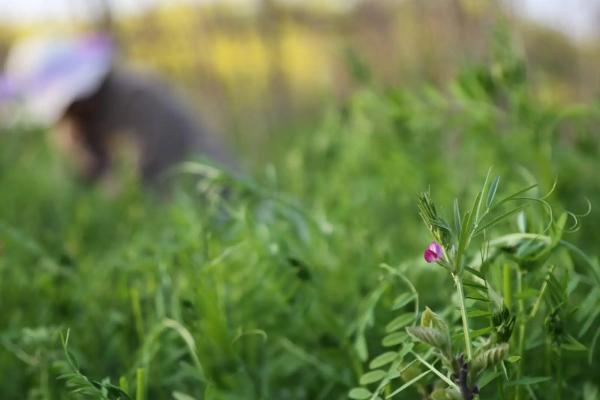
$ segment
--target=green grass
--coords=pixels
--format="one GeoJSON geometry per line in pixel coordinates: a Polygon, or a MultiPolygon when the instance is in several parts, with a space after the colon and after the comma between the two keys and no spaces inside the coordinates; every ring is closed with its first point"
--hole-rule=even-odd
{"type": "MultiPolygon", "coordinates": [[[[453,198],[468,199],[478,191],[490,165],[501,178],[502,196],[538,181],[540,196],[558,180],[557,189],[548,200],[555,210],[586,211],[586,197],[595,206],[600,202],[600,182],[596,177],[600,142],[596,130],[599,114],[596,105],[543,105],[532,95],[518,60],[498,59],[489,67],[472,68],[441,90],[426,86],[413,90],[367,87],[354,95],[343,108],[330,107],[316,127],[302,135],[280,138],[273,146],[273,158],[242,179],[220,175],[206,179],[189,174],[201,184],[176,190],[169,202],[156,200],[132,186],[112,197],[74,184],[62,160],[49,148],[44,131],[23,127],[0,133],[0,391],[4,398],[26,399],[117,398],[124,392],[135,399],[344,399],[368,367],[368,360],[383,351],[380,342],[386,326],[400,311],[390,311],[393,300],[409,289],[379,265],[386,264],[411,282],[419,292],[422,308],[444,309],[455,290],[451,279],[443,269],[423,263],[422,254],[430,239],[417,214],[417,194],[430,188],[445,215],[452,215],[453,198]],[[215,194],[227,186],[230,195],[224,200],[215,194]]],[[[566,393],[576,399],[592,392],[600,370],[597,354],[588,363],[588,352],[565,352],[562,379],[569,384],[566,393]]],[[[573,283],[571,298],[590,309],[600,304],[600,289],[582,260],[562,257],[573,283]]],[[[596,226],[597,212],[594,208],[579,230],[564,237],[595,257],[600,233],[596,226]]],[[[569,326],[583,344],[590,346],[599,327],[600,318],[585,319],[574,313],[569,326]]],[[[527,365],[535,376],[545,376],[543,361],[531,357],[527,365]]],[[[504,232],[519,225],[514,215],[491,231],[504,232]]],[[[543,381],[533,388],[541,399],[553,386],[543,381]]],[[[534,207],[528,215],[529,224],[540,224],[542,212],[534,207]]],[[[403,398],[414,399],[417,392],[409,388],[403,398]]]]}

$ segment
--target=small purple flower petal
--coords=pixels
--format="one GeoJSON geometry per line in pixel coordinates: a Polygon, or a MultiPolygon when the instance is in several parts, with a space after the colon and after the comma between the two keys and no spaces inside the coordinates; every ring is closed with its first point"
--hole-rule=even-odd
{"type": "Polygon", "coordinates": [[[428,246],[424,252],[424,258],[427,263],[438,262],[436,261],[442,260],[441,259],[443,255],[443,250],[442,246],[438,243],[434,241],[428,246]]]}

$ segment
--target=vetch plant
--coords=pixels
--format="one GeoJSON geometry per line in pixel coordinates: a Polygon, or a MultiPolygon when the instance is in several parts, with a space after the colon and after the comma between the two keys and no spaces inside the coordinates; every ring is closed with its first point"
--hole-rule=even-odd
{"type": "MultiPolygon", "coordinates": [[[[375,357],[368,366],[372,369],[360,378],[361,386],[350,390],[349,397],[355,399],[391,399],[413,387],[426,399],[458,399],[471,400],[482,396],[482,389],[495,380],[500,399],[538,398],[537,390],[546,394],[551,392],[559,400],[565,390],[562,362],[565,351],[588,351],[591,360],[593,345],[588,349],[577,339],[572,321],[576,310],[569,302],[570,295],[582,281],[596,289],[600,282],[597,265],[563,237],[565,233],[577,230],[580,216],[566,211],[555,219],[552,208],[547,200],[554,188],[543,197],[531,195],[538,185],[531,185],[497,200],[500,178],[489,180],[489,171],[483,185],[469,208],[462,213],[458,200],[454,201],[452,225],[438,211],[428,190],[418,197],[418,211],[433,240],[422,254],[426,263],[435,263],[446,270],[453,284],[456,302],[437,313],[427,307],[421,312],[418,308],[418,293],[401,271],[388,267],[389,277],[401,277],[411,288],[411,292],[400,295],[394,304],[394,310],[400,310],[411,302],[415,302],[415,312],[420,314],[420,323],[412,313],[401,314],[386,326],[387,336],[381,341],[384,347],[400,347],[375,357]],[[527,215],[524,211],[531,205],[539,205],[542,212],[536,226],[536,214],[527,215]],[[502,230],[515,216],[518,232],[501,234],[502,230]],[[539,357],[544,357],[543,372],[537,369],[539,357]],[[579,264],[574,263],[573,254],[577,256],[579,264]],[[579,272],[580,265],[588,268],[579,272]],[[569,219],[574,223],[566,227],[569,219]]],[[[596,313],[588,306],[582,313],[590,321],[596,313]]]]}

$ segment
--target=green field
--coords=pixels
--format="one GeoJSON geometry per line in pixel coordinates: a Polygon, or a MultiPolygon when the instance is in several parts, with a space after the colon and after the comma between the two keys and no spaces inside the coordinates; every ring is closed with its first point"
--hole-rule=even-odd
{"type": "Polygon", "coordinates": [[[600,384],[600,268],[596,262],[600,232],[597,227],[599,198],[600,108],[595,104],[547,104],[533,95],[523,62],[506,54],[484,65],[468,68],[441,89],[424,84],[415,88],[364,86],[342,106],[328,106],[320,120],[307,124],[298,135],[274,135],[269,165],[253,165],[239,178],[198,163],[181,168],[182,184],[168,200],[153,198],[130,184],[111,197],[99,189],[79,186],[71,177],[64,160],[51,149],[46,131],[24,126],[0,133],[0,398],[5,399],[319,399],[347,399],[350,391],[353,398],[457,398],[441,347],[452,345],[451,358],[467,351],[460,306],[452,276],[460,276],[465,286],[473,369],[478,354],[491,350],[478,383],[481,399],[598,399],[600,384]],[[419,215],[418,194],[428,190],[450,226],[438,221],[426,227],[419,215]],[[449,269],[424,262],[422,255],[434,235],[452,256],[449,269]],[[433,346],[404,330],[407,325],[442,331],[440,318],[448,325],[448,338],[433,346]],[[480,216],[489,208],[491,214],[477,226],[473,203],[484,184],[480,216]],[[460,227],[480,231],[467,247],[460,227]],[[437,313],[432,321],[419,323],[426,306],[437,313]],[[418,356],[446,378],[440,379],[418,356]],[[451,253],[452,242],[462,249],[451,253]]]}

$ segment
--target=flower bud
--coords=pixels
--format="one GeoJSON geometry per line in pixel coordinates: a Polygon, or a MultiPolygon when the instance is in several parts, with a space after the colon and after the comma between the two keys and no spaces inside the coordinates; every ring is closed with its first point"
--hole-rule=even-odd
{"type": "Polygon", "coordinates": [[[438,243],[434,241],[428,246],[424,252],[424,258],[427,263],[437,262],[438,261],[442,259],[443,255],[443,250],[442,246],[438,243]]]}

